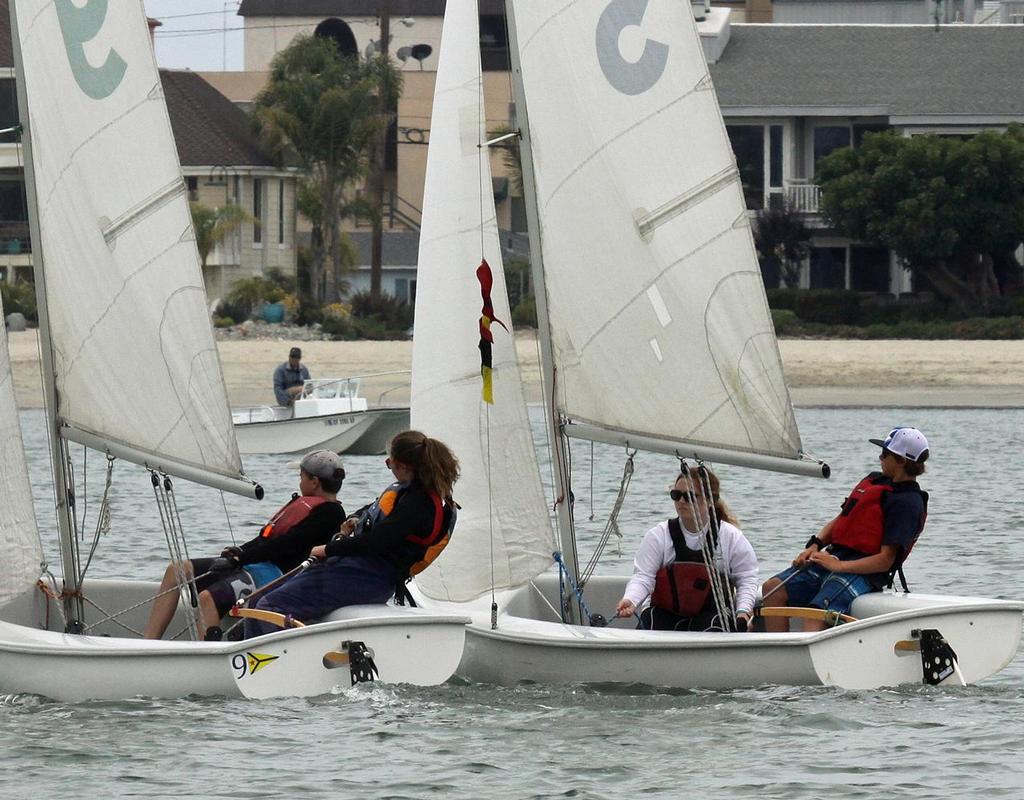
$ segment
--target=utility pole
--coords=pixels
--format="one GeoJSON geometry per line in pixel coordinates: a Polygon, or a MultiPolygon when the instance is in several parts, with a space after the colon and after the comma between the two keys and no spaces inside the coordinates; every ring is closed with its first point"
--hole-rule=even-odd
{"type": "MultiPolygon", "coordinates": [[[[378,134],[376,153],[376,160],[372,181],[372,188],[375,213],[372,218],[371,251],[371,275],[370,294],[373,299],[379,298],[381,291],[383,222],[384,210],[384,190],[388,125],[383,124],[378,134]]],[[[382,60],[385,64],[389,56],[390,22],[390,0],[379,0],[380,43],[379,48],[382,60]]],[[[382,70],[380,75],[379,98],[379,106],[382,120],[387,120],[389,110],[387,106],[388,89],[386,72],[382,70]]]]}

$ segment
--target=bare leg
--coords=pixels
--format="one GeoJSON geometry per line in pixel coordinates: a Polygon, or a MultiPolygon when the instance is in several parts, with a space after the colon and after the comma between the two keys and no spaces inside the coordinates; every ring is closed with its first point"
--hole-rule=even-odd
{"type": "MultiPolygon", "coordinates": [[[[772,577],[762,585],[762,596],[766,598],[763,603],[763,607],[778,607],[787,605],[788,594],[785,586],[781,586],[781,580],[777,577],[772,577]]],[[[763,621],[766,632],[789,632],[789,619],[784,617],[764,617],[763,621]]]]}
{"type": "MultiPolygon", "coordinates": [[[[173,562],[167,568],[151,610],[144,634],[145,639],[160,639],[174,615],[178,603],[179,593],[173,590],[177,585],[177,570],[173,562]]],[[[187,575],[191,576],[193,571],[191,562],[186,560],[183,564],[187,575]]]]}
{"type": "Polygon", "coordinates": [[[198,598],[199,602],[200,614],[198,633],[200,641],[205,638],[205,633],[207,628],[219,625],[221,615],[217,609],[212,597],[207,590],[200,592],[198,598]]]}

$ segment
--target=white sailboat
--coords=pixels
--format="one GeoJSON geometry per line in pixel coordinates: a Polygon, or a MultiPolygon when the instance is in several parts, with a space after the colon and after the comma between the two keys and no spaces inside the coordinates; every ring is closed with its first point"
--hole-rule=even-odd
{"type": "MultiPolygon", "coordinates": [[[[184,189],[141,0],[76,5],[62,0],[10,0],[10,10],[41,330],[43,364],[63,578],[50,576],[42,556],[15,405],[5,335],[0,335],[0,569],[0,693],[35,693],[62,700],[148,696],[222,695],[254,697],[320,694],[355,680],[356,642],[372,652],[381,681],[430,684],[450,677],[463,652],[465,617],[381,606],[345,608],[320,624],[288,629],[242,642],[146,641],[139,637],[158,585],[154,582],[86,579],[89,558],[80,553],[68,443],[82,444],[147,479],[137,464],[150,471],[170,544],[183,542],[170,479],[179,478],[257,498],[263,491],[243,473],[212,333],[184,189]]],[[[171,630],[187,628],[188,614],[180,609],[171,630]]]]}
{"type": "MultiPolygon", "coordinates": [[[[804,459],[754,251],[739,178],[688,3],[671,0],[580,0],[555,4],[538,0],[506,2],[539,319],[546,413],[553,450],[558,537],[554,542],[540,485],[510,336],[494,335],[494,405],[481,403],[475,331],[481,301],[471,270],[483,254],[495,268],[495,316],[508,321],[487,168],[477,145],[484,141],[476,2],[448,0],[431,128],[419,265],[411,424],[448,441],[462,461],[460,534],[415,586],[422,606],[471,614],[460,675],[487,682],[636,682],[677,687],[730,687],[761,684],[821,684],[860,688],[922,682],[924,675],[920,630],[938,630],[960,657],[946,680],[973,683],[1003,668],[1017,652],[1024,603],[977,598],[877,593],[856,600],[852,622],[817,633],[690,633],[636,630],[631,619],[591,627],[570,588],[579,581],[565,440],[576,437],[706,461],[828,477],[825,465],[804,459]],[[557,550],[567,579],[551,568],[557,550]]],[[[590,608],[614,608],[627,577],[591,577],[582,593],[590,608]]]]}

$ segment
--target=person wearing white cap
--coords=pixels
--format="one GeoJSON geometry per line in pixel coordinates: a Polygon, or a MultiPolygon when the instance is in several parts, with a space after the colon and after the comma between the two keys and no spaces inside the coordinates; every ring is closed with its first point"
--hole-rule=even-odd
{"type": "Polygon", "coordinates": [[[177,588],[181,571],[193,578],[200,611],[199,633],[201,638],[216,639],[220,635],[219,621],[235,603],[303,562],[312,548],[326,543],[338,532],[345,518],[345,511],[336,497],[346,475],[340,457],[327,449],[309,452],[298,462],[290,462],[288,466],[299,470],[299,491],[261,527],[260,534],[239,546],[225,547],[219,558],[200,558],[169,565],[153,605],[145,633],[145,638],[160,639],[174,615],[180,593],[177,588]]]}
{"type": "MultiPolygon", "coordinates": [[[[307,622],[316,621],[336,609],[347,605],[384,603],[398,592],[406,594],[405,582],[435,559],[447,544],[454,528],[457,505],[452,496],[453,487],[459,476],[459,461],[445,444],[418,431],[403,431],[391,440],[386,464],[395,479],[376,501],[358,512],[358,519],[348,519],[341,532],[325,544],[312,549],[310,556],[326,560],[292,577],[257,601],[256,608],[307,622]]],[[[245,638],[277,630],[267,623],[256,619],[245,619],[245,638]]]]}
{"type": "MultiPolygon", "coordinates": [[[[843,503],[840,513],[811,538],[793,561],[793,566],[766,581],[762,588],[764,606],[803,606],[848,614],[855,597],[891,585],[896,572],[903,579],[902,566],[924,527],[927,513],[928,494],[921,490],[916,479],[923,473],[930,453],[927,439],[917,428],[899,427],[891,430],[884,439],[869,439],[870,443],[880,447],[880,471],[871,473],[860,481],[843,503]]],[[[765,618],[765,628],[770,631],[785,631],[789,625],[785,618],[765,618]]],[[[804,620],[803,630],[820,630],[826,625],[824,621],[804,620]]]]}

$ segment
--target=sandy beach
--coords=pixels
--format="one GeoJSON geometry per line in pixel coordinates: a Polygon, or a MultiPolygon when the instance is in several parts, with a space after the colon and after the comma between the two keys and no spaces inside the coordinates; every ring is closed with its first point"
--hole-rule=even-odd
{"type": "MultiPolygon", "coordinates": [[[[800,406],[898,407],[1024,407],[1024,341],[875,341],[782,339],[780,347],[794,404],[800,406]]],[[[412,341],[294,342],[282,339],[223,340],[217,342],[232,406],[272,404],[271,377],[274,367],[286,358],[289,346],[299,343],[314,377],[376,375],[363,381],[363,393],[372,404],[407,403],[412,341]]],[[[42,405],[37,332],[31,331],[8,333],[18,402],[23,409],[42,405]]],[[[537,343],[532,331],[517,334],[517,347],[530,402],[540,401],[537,343]]]]}

